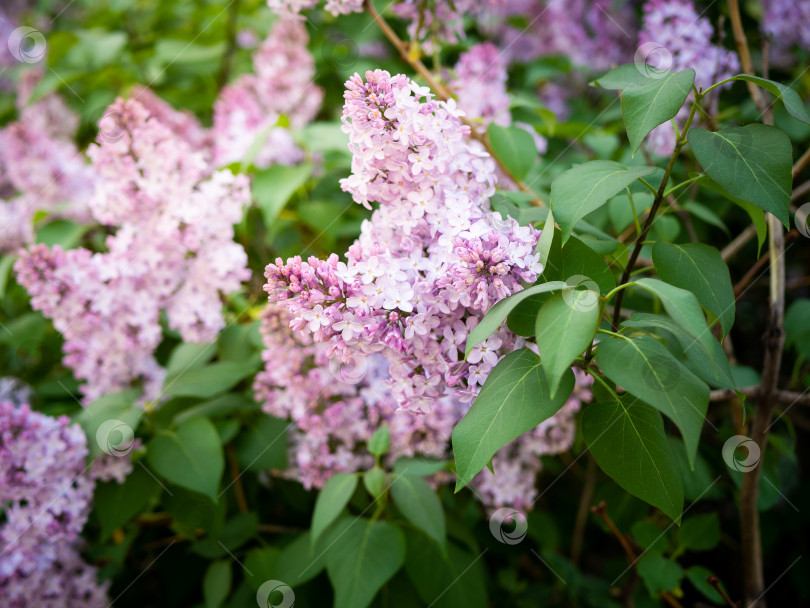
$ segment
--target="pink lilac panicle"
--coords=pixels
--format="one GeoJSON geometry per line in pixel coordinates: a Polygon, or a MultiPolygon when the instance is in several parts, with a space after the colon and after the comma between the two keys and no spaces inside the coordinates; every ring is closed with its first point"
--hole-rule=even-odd
{"type": "Polygon", "coordinates": [[[102,128],[98,143],[88,150],[98,185],[89,205],[96,220],[117,230],[107,240],[107,252],[93,253],[85,249],[65,250],[38,245],[23,253],[15,266],[19,280],[32,296],[32,306],[53,320],[54,326],[65,337],[65,363],[84,384],[82,390],[86,400],[143,383],[147,400],[158,396],[163,373],[152,355],[162,339],[161,310],[166,312],[170,327],[179,331],[184,340],[195,342],[211,341],[224,325],[220,295],[236,291],[249,276],[245,251],[233,241],[233,224],[239,221],[250,198],[247,179],[224,170],[211,173],[203,151],[194,151],[189,141],[178,137],[171,127],[182,122],[182,116],[164,125],[136,100],[117,100],[101,120],[115,122],[102,128]]]}
{"type": "Polygon", "coordinates": [[[282,115],[287,117],[292,128],[301,128],[315,117],[322,101],[324,91],[313,84],[314,72],[314,61],[307,48],[308,36],[303,23],[295,19],[282,18],[275,23],[268,37],[253,55],[254,73],[242,75],[233,83],[224,88],[215,104],[213,133],[214,145],[214,166],[222,166],[244,160],[258,136],[267,138],[252,161],[257,167],[264,168],[274,163],[293,164],[303,160],[303,153],[293,140],[289,129],[277,125],[282,115]]]}
{"type": "MultiPolygon", "coordinates": [[[[484,133],[491,122],[503,127],[512,125],[509,97],[507,93],[507,67],[505,59],[499,49],[489,42],[474,45],[467,51],[462,53],[453,71],[453,76],[449,81],[449,88],[455,95],[459,106],[464,112],[467,119],[479,133],[484,133]]],[[[523,128],[531,135],[540,154],[546,153],[547,143],[530,125],[515,123],[515,126],[523,128]]],[[[516,187],[508,177],[499,171],[498,182],[501,189],[512,189],[516,187]]]]}
{"type": "Polygon", "coordinates": [[[34,217],[39,212],[45,212],[48,219],[67,219],[79,222],[89,222],[90,216],[86,201],[92,194],[94,183],[92,172],[72,140],[78,125],[78,118],[57,94],[51,94],[32,104],[28,103],[32,91],[41,78],[41,71],[34,69],[22,73],[19,86],[17,104],[20,119],[0,129],[0,252],[10,252],[34,241],[34,217]]]}
{"type": "Polygon", "coordinates": [[[5,606],[12,608],[90,608],[107,606],[106,585],[98,583],[95,569],[83,562],[79,554],[81,540],[79,536],[90,512],[95,478],[86,465],[87,447],[83,431],[66,417],[52,418],[30,410],[27,405],[17,406],[7,402],[0,402],[0,511],[4,511],[4,523],[0,524],[0,594],[5,606]]]}
{"type": "Polygon", "coordinates": [[[264,324],[266,370],[256,378],[256,394],[269,414],[294,420],[298,430],[293,434],[292,457],[306,485],[320,486],[336,471],[360,470],[370,462],[363,445],[380,424],[388,424],[392,434],[392,456],[422,454],[447,457],[451,429],[469,407],[492,368],[504,354],[523,346],[524,341],[503,327],[463,357],[468,333],[494,304],[534,281],[542,269],[534,252],[539,232],[490,211],[488,198],[495,189],[494,163],[461,121],[454,101],[443,103],[404,76],[378,70],[348,80],[343,120],[353,156],[352,175],[340,183],[361,204],[380,203],[341,262],[339,257],[279,260],[267,266],[269,305],[264,324]]]}
{"type": "Polygon", "coordinates": [[[761,21],[761,30],[771,41],[771,55],[770,59],[773,64],[783,68],[792,68],[797,62],[797,56],[794,51],[797,46],[806,52],[810,50],[810,0],[762,0],[763,15],[761,21]]]}

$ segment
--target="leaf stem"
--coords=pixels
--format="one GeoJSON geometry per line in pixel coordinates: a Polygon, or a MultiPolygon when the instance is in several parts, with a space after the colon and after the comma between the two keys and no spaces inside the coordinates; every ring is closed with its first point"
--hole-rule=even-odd
{"type": "Polygon", "coordinates": [[[635,284],[634,282],[628,282],[618,286],[609,292],[605,297],[605,301],[609,301],[611,297],[620,291],[635,284]]]}
{"type": "MultiPolygon", "coordinates": [[[[628,282],[632,270],[651,227],[657,212],[664,198],[665,190],[676,161],[682,148],[686,144],[688,132],[702,98],[702,93],[696,92],[690,113],[684,126],[681,136],[676,143],[655,198],[641,233],[636,239],[634,248],[622,275],[619,286],[628,282]]],[[[620,316],[624,291],[619,291],[616,301],[611,324],[614,330],[618,327],[618,321],[620,316]]]]}

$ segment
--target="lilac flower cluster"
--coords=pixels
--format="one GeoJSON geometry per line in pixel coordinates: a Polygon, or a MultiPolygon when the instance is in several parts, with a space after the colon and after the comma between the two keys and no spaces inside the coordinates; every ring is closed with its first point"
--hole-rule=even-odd
{"type": "MultiPolygon", "coordinates": [[[[718,81],[729,77],[739,72],[739,61],[736,53],[713,43],[714,29],[707,18],[699,16],[691,0],[648,0],[644,7],[643,27],[639,35],[640,50],[647,56],[641,58],[649,65],[661,69],[680,70],[691,68],[696,71],[695,86],[704,89],[718,81]]],[[[654,129],[647,140],[648,147],[655,153],[667,156],[675,147],[675,133],[670,124],[666,123],[654,129]]],[[[689,113],[688,102],[675,118],[676,122],[683,125],[689,113]]]]}
{"type": "Polygon", "coordinates": [[[224,88],[215,104],[213,133],[214,147],[214,165],[219,167],[243,160],[257,139],[264,138],[264,142],[253,160],[255,166],[263,168],[275,163],[294,164],[303,160],[303,153],[293,140],[289,129],[277,125],[281,117],[286,116],[292,128],[300,128],[312,120],[320,107],[324,92],[313,83],[314,61],[307,48],[308,36],[303,23],[295,19],[282,18],[275,23],[268,37],[253,55],[254,74],[243,74],[233,83],[224,88]]]}
{"type": "MultiPolygon", "coordinates": [[[[387,424],[392,439],[389,459],[414,455],[448,458],[450,435],[500,357],[526,343],[503,327],[463,358],[467,335],[494,303],[522,289],[523,282],[533,282],[542,269],[534,252],[539,232],[488,210],[495,179],[493,162],[475,140],[471,140],[454,101],[436,102],[429,91],[404,77],[377,70],[348,80],[343,120],[353,156],[352,175],[340,182],[359,204],[380,203],[341,262],[336,254],[325,260],[293,258],[267,265],[269,304],[263,323],[266,369],[257,376],[254,391],[268,413],[294,421],[291,450],[294,467],[289,473],[310,486],[321,486],[333,473],[362,470],[373,464],[364,446],[377,428],[387,424]]],[[[512,483],[511,475],[489,480],[483,473],[474,482],[487,504],[529,504],[534,496],[534,475],[539,470],[538,455],[565,449],[570,441],[573,415],[585,394],[579,394],[544,426],[516,441],[520,455],[518,467],[523,484],[515,491],[500,482],[512,483]]]]}
{"type": "MultiPolygon", "coordinates": [[[[269,301],[280,303],[290,311],[292,328],[311,333],[315,341],[330,343],[329,355],[347,363],[354,357],[379,352],[389,359],[393,393],[399,408],[424,412],[452,386],[472,397],[498,358],[493,356],[460,360],[459,352],[470,328],[496,302],[523,288],[521,283],[534,281],[541,270],[534,249],[539,232],[488,210],[488,197],[494,190],[494,162],[476,141],[467,140],[469,129],[459,119],[455,102],[436,102],[427,88],[419,87],[404,76],[377,70],[366,74],[366,82],[357,74],[347,82],[343,120],[353,156],[351,177],[341,180],[342,188],[352,194],[355,201],[369,207],[372,200],[382,204],[362,226],[360,238],[349,248],[345,264],[334,254],[326,260],[293,258],[267,266],[269,301]]],[[[516,344],[514,335],[494,336],[488,348],[509,352],[516,344]]]]}
{"type": "Polygon", "coordinates": [[[810,52],[810,0],[762,0],[763,13],[761,27],[763,33],[771,38],[772,46],[771,62],[781,67],[790,67],[795,60],[795,55],[791,52],[795,46],[810,52]]]}
{"type": "MultiPolygon", "coordinates": [[[[468,121],[472,123],[477,131],[484,133],[491,122],[501,126],[508,126],[512,124],[509,97],[507,93],[507,66],[505,58],[494,44],[487,42],[474,45],[467,51],[461,54],[449,82],[449,88],[455,95],[459,107],[463,110],[468,121]]],[[[533,138],[540,155],[547,150],[547,142],[529,125],[520,123],[514,125],[525,129],[533,138]]],[[[504,189],[509,182],[507,177],[499,172],[498,177],[499,186],[504,189]]]]}
{"type": "Polygon", "coordinates": [[[97,582],[96,569],[83,562],[79,553],[81,532],[90,511],[95,479],[91,468],[85,466],[87,451],[85,436],[78,425],[72,425],[67,417],[53,418],[31,411],[27,404],[19,407],[7,402],[0,402],[0,511],[4,516],[0,525],[0,594],[4,606],[11,608],[90,608],[107,606],[106,586],[97,582]]]}
{"type": "MultiPolygon", "coordinates": [[[[391,5],[391,9],[399,16],[410,21],[408,32],[411,38],[420,41],[427,40],[431,43],[435,40],[454,43],[465,37],[463,23],[464,16],[483,14],[491,5],[499,6],[505,0],[462,0],[429,2],[425,0],[401,0],[391,5]]],[[[319,4],[319,0],[267,0],[268,6],[277,13],[284,16],[297,15],[303,11],[313,8],[319,4]]],[[[336,16],[363,11],[363,0],[326,0],[325,7],[327,11],[336,16]]]]}
{"type": "MultiPolygon", "coordinates": [[[[271,304],[262,312],[263,357],[266,368],[256,376],[254,385],[255,395],[268,414],[294,422],[288,429],[290,464],[281,474],[301,482],[306,488],[321,487],[335,473],[365,471],[375,463],[365,447],[373,434],[381,426],[388,426],[391,442],[385,463],[390,467],[398,458],[419,456],[446,460],[452,458],[450,440],[453,428],[471,406],[447,391],[432,403],[429,416],[399,409],[391,387],[390,364],[382,354],[356,356],[346,364],[329,357],[329,343],[315,342],[309,331],[294,331],[289,327],[290,317],[286,308],[271,304]]],[[[490,509],[509,505],[528,509],[536,497],[536,478],[541,469],[540,455],[560,453],[568,449],[573,441],[575,417],[582,401],[590,400],[589,377],[575,369],[577,380],[575,391],[559,412],[532,431],[520,437],[499,451],[493,460],[495,476],[488,470],[482,471],[470,484],[476,496],[490,509]]],[[[492,350],[503,338],[496,338],[470,356],[472,360],[498,359],[492,350]]],[[[433,477],[435,484],[451,480],[449,473],[440,473],[433,477]]]]}
{"type": "Polygon", "coordinates": [[[37,212],[45,212],[51,216],[75,220],[81,222],[89,219],[86,201],[92,194],[94,180],[90,168],[72,140],[79,123],[78,118],[57,94],[51,94],[32,104],[27,103],[31,94],[41,78],[39,70],[30,70],[21,76],[17,100],[19,119],[0,130],[0,251],[12,251],[34,240],[34,218],[37,212]]]}
{"type": "MultiPolygon", "coordinates": [[[[604,71],[615,64],[624,63],[633,52],[632,46],[637,30],[637,19],[631,3],[621,0],[511,0],[493,4],[479,18],[479,27],[498,42],[499,56],[506,62],[529,62],[543,56],[556,55],[567,56],[576,67],[592,72],[604,71]],[[529,25],[519,25],[525,19],[529,25]]],[[[582,89],[587,79],[575,74],[568,78],[542,83],[537,92],[543,103],[562,120],[568,115],[568,100],[582,89]]]]}
{"type": "Polygon", "coordinates": [[[455,67],[453,77],[449,82],[450,89],[455,93],[458,103],[470,121],[481,122],[481,131],[484,131],[489,123],[505,126],[511,125],[510,104],[506,89],[507,79],[507,65],[498,48],[493,43],[483,43],[472,46],[468,51],[461,54],[455,67]]]}
{"type": "Polygon", "coordinates": [[[15,266],[19,282],[30,292],[33,307],[52,319],[55,327],[65,337],[65,363],[84,384],[82,390],[87,400],[143,382],[149,399],[157,394],[163,373],[152,355],[161,338],[160,314],[165,310],[169,323],[188,342],[210,341],[223,326],[220,295],[237,290],[249,276],[245,251],[233,241],[232,225],[241,219],[243,207],[251,201],[246,177],[223,171],[211,173],[203,152],[196,152],[188,142],[176,136],[171,127],[152,116],[138,100],[118,100],[104,113],[98,142],[88,150],[96,180],[96,190],[89,203],[94,219],[117,230],[107,240],[107,252],[93,253],[85,249],[64,251],[59,247],[34,246],[22,254],[15,266]],[[114,120],[114,126],[105,128],[104,120],[114,120]]]}
{"type": "Polygon", "coordinates": [[[483,26],[500,40],[499,46],[509,61],[527,62],[546,55],[565,55],[576,65],[598,71],[606,69],[615,63],[621,63],[631,51],[633,40],[637,26],[633,8],[630,2],[606,0],[513,0],[508,2],[492,3],[491,9],[482,20],[483,26]],[[510,22],[509,17],[521,17],[528,20],[528,27],[519,27],[510,22]]]}
{"type": "Polygon", "coordinates": [[[291,419],[295,424],[290,430],[290,467],[283,474],[299,481],[307,488],[320,487],[335,473],[360,471],[370,468],[374,462],[365,446],[375,430],[387,424],[391,437],[390,464],[400,456],[420,455],[441,458],[447,458],[447,446],[453,426],[463,411],[454,400],[444,397],[434,402],[430,417],[397,410],[397,405],[386,383],[389,365],[385,357],[375,354],[356,358],[348,363],[340,363],[328,357],[329,344],[314,342],[308,332],[293,332],[289,326],[289,314],[284,308],[271,304],[264,310],[261,329],[265,348],[262,354],[267,367],[256,376],[254,387],[257,400],[263,404],[266,412],[277,417],[291,419]]]}

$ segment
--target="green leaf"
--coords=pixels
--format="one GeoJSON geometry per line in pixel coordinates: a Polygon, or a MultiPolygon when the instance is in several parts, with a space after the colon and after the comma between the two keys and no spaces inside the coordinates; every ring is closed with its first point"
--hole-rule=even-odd
{"type": "Polygon", "coordinates": [[[327,554],[327,572],[335,592],[334,608],[366,608],[372,601],[379,590],[400,568],[404,562],[406,549],[404,536],[401,530],[387,522],[362,519],[349,520],[340,538],[340,542],[333,545],[327,554]]]}
{"type": "Polygon", "coordinates": [[[560,381],[563,375],[577,357],[581,356],[592,342],[601,316],[599,294],[588,290],[576,290],[570,289],[561,294],[555,294],[541,307],[536,320],[536,342],[550,390],[551,398],[555,396],[560,381]]]}
{"type": "Polygon", "coordinates": [[[679,550],[687,550],[704,551],[712,549],[719,543],[720,537],[720,525],[717,513],[710,513],[708,514],[694,516],[684,521],[679,531],[678,541],[679,545],[679,550]]]}
{"type": "Polygon", "coordinates": [[[391,483],[390,492],[394,503],[407,519],[422,530],[442,547],[446,547],[446,529],[444,513],[439,498],[431,487],[420,477],[404,475],[400,475],[391,483]]]}
{"type": "Polygon", "coordinates": [[[417,530],[407,530],[406,534],[407,540],[407,554],[405,568],[416,592],[422,600],[424,606],[435,608],[487,608],[487,593],[484,582],[486,578],[480,555],[475,555],[461,549],[453,542],[448,543],[447,549],[444,553],[435,542],[417,530]]]}
{"type": "Polygon", "coordinates": [[[689,201],[682,205],[682,208],[694,216],[706,223],[714,226],[722,230],[729,236],[730,234],[727,225],[711,209],[701,204],[691,201],[689,201]]]}
{"type": "Polygon", "coordinates": [[[711,342],[714,338],[707,326],[705,318],[696,298],[691,292],[656,279],[644,278],[636,281],[637,286],[657,296],[661,301],[667,313],[677,323],[691,336],[701,344],[706,352],[711,352],[711,342]]]}
{"type": "Polygon", "coordinates": [[[788,207],[790,203],[792,187],[792,151],[790,141],[786,134],[777,128],[767,125],[752,124],[743,127],[726,129],[716,132],[710,132],[700,128],[692,128],[689,133],[689,142],[698,160],[707,174],[731,195],[754,204],[762,210],[772,213],[787,227],[789,222],[788,207]]]}
{"type": "Polygon", "coordinates": [[[91,403],[75,416],[75,420],[82,428],[88,440],[87,444],[90,458],[95,458],[103,454],[123,455],[131,445],[127,445],[134,435],[144,411],[142,407],[135,406],[134,401],[139,395],[139,391],[132,390],[105,395],[91,403]],[[118,443],[122,441],[127,443],[118,443]]]}
{"type": "Polygon", "coordinates": [[[228,361],[212,363],[204,367],[195,367],[167,376],[164,382],[164,394],[172,396],[183,396],[209,398],[229,390],[256,371],[257,366],[228,361]]]}
{"type": "Polygon", "coordinates": [[[78,245],[82,237],[88,231],[88,226],[79,224],[66,220],[56,219],[47,223],[37,231],[36,238],[36,242],[44,244],[50,247],[58,244],[65,249],[69,249],[78,245]]]}
{"type": "MultiPolygon", "coordinates": [[[[278,578],[276,573],[279,566],[281,551],[275,547],[263,547],[249,551],[244,561],[246,571],[252,573],[253,577],[246,577],[247,581],[255,592],[266,580],[282,580],[291,586],[296,584],[293,582],[278,578]]],[[[306,537],[309,542],[309,533],[304,533],[301,537],[306,537]]]]}
{"type": "Polygon", "coordinates": [[[244,427],[234,443],[235,452],[240,466],[246,469],[257,471],[265,471],[269,469],[283,469],[287,464],[287,439],[286,430],[288,426],[286,422],[268,415],[261,415],[256,422],[244,427]]]}
{"type": "Polygon", "coordinates": [[[644,582],[647,589],[652,596],[656,597],[664,592],[671,591],[677,589],[684,575],[683,569],[675,562],[662,556],[661,554],[653,552],[644,555],[639,559],[636,565],[637,572],[644,582]]]}
{"type": "Polygon", "coordinates": [[[283,581],[289,585],[294,587],[314,578],[326,567],[326,561],[327,549],[338,536],[333,537],[330,533],[323,535],[317,544],[313,547],[309,532],[305,532],[283,549],[273,572],[272,578],[283,581]]]}
{"type": "Polygon", "coordinates": [[[555,231],[553,214],[550,209],[536,246],[535,251],[539,256],[539,263],[544,266],[546,265],[553,240],[553,236],[555,231]]]}
{"type": "MultiPolygon", "coordinates": [[[[714,574],[710,570],[702,566],[696,565],[689,568],[685,571],[686,577],[694,587],[704,595],[709,600],[718,604],[723,604],[724,600],[714,587],[708,583],[707,579],[714,574]]],[[[721,583],[721,587],[725,590],[725,586],[721,583]]]]}
{"type": "Polygon", "coordinates": [[[614,161],[598,160],[577,165],[558,176],[551,184],[551,208],[555,218],[562,231],[562,244],[566,243],[575,224],[589,213],[602,206],[612,197],[640,178],[654,173],[658,168],[645,166],[627,167],[614,161]]]}
{"type": "Polygon", "coordinates": [[[257,535],[259,521],[257,512],[238,513],[222,525],[219,535],[212,533],[207,537],[192,545],[192,551],[211,560],[227,556],[229,552],[234,552],[252,539],[257,535]]]}
{"type": "Polygon", "coordinates": [[[171,528],[191,540],[196,540],[200,530],[216,536],[223,527],[227,506],[226,501],[214,502],[208,496],[177,486],[172,486],[167,493],[161,497],[161,503],[172,518],[171,528]]]}
{"type": "Polygon", "coordinates": [[[203,494],[211,498],[214,502],[218,502],[218,490],[224,467],[224,460],[222,448],[217,432],[212,423],[206,418],[194,418],[179,425],[176,431],[161,430],[148,444],[147,458],[152,468],[160,475],[169,481],[180,486],[203,494]]]}
{"type": "Polygon", "coordinates": [[[347,505],[357,486],[358,478],[356,474],[338,473],[328,480],[317,497],[314,509],[311,528],[311,543],[315,546],[320,536],[339,515],[347,505]]]}
{"type": "Polygon", "coordinates": [[[503,446],[555,414],[565,402],[573,389],[574,379],[570,370],[566,373],[556,398],[551,399],[547,382],[538,357],[526,348],[507,354],[491,371],[472,407],[454,429],[451,436],[457,471],[456,492],[462,488],[489,463],[493,455],[503,446]]]}
{"type": "Polygon", "coordinates": [[[653,408],[637,400],[622,399],[596,403],[585,407],[582,416],[582,433],[588,448],[603,471],[616,481],[626,491],[660,509],[676,522],[680,519],[683,508],[683,496],[682,483],[667,442],[661,415],[653,408]]]}
{"type": "Polygon", "coordinates": [[[384,426],[377,429],[370,438],[368,444],[368,451],[373,455],[379,457],[388,452],[390,445],[390,433],[387,426],[384,426]]]}
{"type": "Polygon", "coordinates": [[[736,388],[736,384],[731,372],[727,357],[720,344],[712,334],[712,339],[702,342],[695,339],[669,317],[644,313],[633,313],[630,319],[623,322],[621,326],[636,329],[651,331],[657,335],[662,335],[661,330],[671,333],[677,340],[688,360],[692,365],[691,370],[703,380],[724,388],[736,388]]]}
{"type": "Polygon", "coordinates": [[[592,86],[598,86],[610,90],[622,90],[642,83],[648,78],[639,68],[636,64],[624,64],[616,67],[597,79],[589,83],[592,86]]]}
{"type": "Polygon", "coordinates": [[[785,346],[795,346],[800,355],[806,359],[810,359],[810,299],[804,298],[795,300],[788,308],[784,320],[784,327],[786,335],[785,346]]]}
{"type": "Polygon", "coordinates": [[[0,299],[5,297],[7,283],[13,266],[16,260],[16,256],[8,254],[0,257],[0,299]]]}
{"type": "Polygon", "coordinates": [[[97,483],[94,494],[93,505],[101,526],[101,541],[108,539],[113,531],[127,523],[136,515],[143,511],[159,493],[160,487],[156,480],[144,469],[137,466],[126,478],[123,483],[111,482],[97,483]]]}
{"type": "Polygon", "coordinates": [[[524,129],[517,127],[503,127],[493,123],[489,124],[487,131],[490,145],[495,155],[517,180],[522,180],[534,164],[538,154],[537,148],[531,135],[524,129]]]}
{"type": "Polygon", "coordinates": [[[229,594],[232,583],[232,573],[230,561],[222,560],[211,563],[206,571],[203,581],[203,592],[206,608],[220,608],[229,594]]]}
{"type": "Polygon", "coordinates": [[[751,82],[765,89],[780,99],[781,99],[788,113],[799,121],[810,124],[810,118],[802,101],[797,92],[790,87],[777,82],[756,76],[745,74],[740,74],[731,78],[730,80],[751,82]]]}
{"type": "Polygon", "coordinates": [[[647,335],[631,339],[611,337],[599,343],[595,358],[600,368],[610,379],[664,414],[674,422],[682,434],[690,464],[694,467],[694,460],[701,430],[708,406],[709,396],[708,387],[673,357],[663,345],[647,335]]]}
{"type": "Polygon", "coordinates": [[[193,369],[197,369],[204,366],[213,358],[217,351],[212,343],[192,343],[182,342],[173,349],[166,366],[166,372],[167,376],[179,376],[193,369]]]}
{"type": "Polygon", "coordinates": [[[520,302],[533,295],[562,289],[567,285],[559,281],[551,281],[527,288],[495,304],[485,316],[470,333],[466,342],[465,357],[478,344],[484,341],[499,328],[508,315],[520,302]]]}
{"type": "Polygon", "coordinates": [[[363,484],[373,499],[378,499],[383,494],[386,484],[386,473],[380,468],[376,466],[363,474],[363,484]]]}
{"type": "Polygon", "coordinates": [[[638,84],[625,88],[621,98],[622,114],[634,156],[644,139],[654,128],[674,118],[683,105],[694,83],[695,73],[691,68],[677,72],[658,72],[654,77],[646,78],[638,84]]]}
{"type": "Polygon", "coordinates": [[[258,206],[261,209],[266,226],[273,226],[279,214],[295,192],[305,184],[312,175],[313,167],[311,163],[305,162],[300,164],[291,166],[276,164],[259,171],[254,175],[252,183],[252,192],[258,206]]]}
{"type": "Polygon", "coordinates": [[[702,186],[716,193],[733,202],[743,209],[749,216],[756,230],[758,244],[757,247],[757,258],[767,238],[767,231],[768,229],[764,211],[755,205],[743,199],[733,196],[712,179],[707,176],[699,181],[702,186]]]}
{"type": "Polygon", "coordinates": [[[414,457],[402,457],[397,460],[394,465],[393,470],[394,476],[398,474],[420,476],[430,476],[444,469],[447,463],[443,461],[414,457]]]}
{"type": "Polygon", "coordinates": [[[572,277],[584,276],[596,283],[598,290],[602,295],[606,294],[616,287],[615,278],[610,268],[599,254],[577,237],[571,236],[563,247],[559,239],[555,239],[552,244],[547,262],[544,268],[542,277],[546,282],[554,280],[568,282],[572,277]]]}
{"type": "Polygon", "coordinates": [[[698,243],[690,243],[679,245],[658,242],[653,246],[652,254],[654,265],[660,277],[668,283],[692,292],[701,304],[720,320],[723,337],[727,335],[733,325],[736,305],[729,271],[718,250],[711,246],[698,243]]]}

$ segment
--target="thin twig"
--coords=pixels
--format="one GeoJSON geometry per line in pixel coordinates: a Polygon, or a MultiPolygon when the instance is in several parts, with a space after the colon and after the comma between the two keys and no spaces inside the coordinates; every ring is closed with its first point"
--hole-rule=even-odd
{"type": "Polygon", "coordinates": [[[718,576],[712,575],[707,577],[707,581],[721,596],[727,604],[733,608],[738,608],[739,604],[732,601],[724,589],[721,587],[720,582],[718,576]]]}
{"type": "MultiPolygon", "coordinates": [[[[783,403],[805,405],[810,405],[810,393],[798,393],[793,391],[783,390],[777,390],[774,395],[777,401],[783,403]]],[[[736,392],[732,389],[719,389],[710,391],[710,401],[722,401],[736,397],[736,392]]],[[[760,391],[760,386],[754,386],[752,387],[744,387],[736,389],[741,393],[749,397],[758,398],[760,391]]]]}
{"type": "MultiPolygon", "coordinates": [[[[618,287],[627,283],[654,220],[656,214],[663,200],[669,178],[682,148],[685,144],[688,131],[693,120],[700,102],[700,97],[697,93],[689,115],[683,129],[681,136],[677,142],[670,158],[655,198],[641,232],[636,239],[634,248],[625,267],[618,287]]],[[[617,329],[625,290],[621,290],[617,293],[611,325],[614,331],[617,329]]]]}
{"type": "Polygon", "coordinates": [[[588,517],[588,505],[592,502],[597,476],[597,464],[593,457],[589,453],[586,469],[585,479],[577,513],[572,539],[571,560],[573,564],[578,564],[581,554],[584,538],[584,533],[588,517]]]}
{"type": "Polygon", "coordinates": [[[241,474],[237,457],[233,447],[229,442],[226,446],[225,450],[228,458],[230,470],[230,474],[233,480],[233,486],[238,506],[241,513],[249,513],[249,508],[243,486],[241,480],[241,474]]]}
{"type": "Polygon", "coordinates": [[[795,178],[803,169],[810,161],[810,148],[797,160],[792,169],[792,177],[795,178]]]}
{"type": "MultiPolygon", "coordinates": [[[[763,338],[765,353],[760,388],[751,428],[751,437],[760,448],[760,459],[755,468],[744,476],[740,499],[740,519],[742,543],[744,602],[748,608],[765,608],[766,604],[763,598],[765,589],[759,516],[757,505],[761,465],[767,444],[767,438],[775,405],[777,401],[777,386],[785,337],[783,328],[785,297],[784,233],[782,224],[771,214],[767,214],[769,233],[770,273],[769,312],[768,323],[763,338]]],[[[742,23],[738,0],[728,0],[729,14],[743,72],[753,75],[754,71],[742,23]]],[[[765,123],[773,124],[771,110],[758,87],[747,81],[750,94],[765,123]]]]}
{"type": "MultiPolygon", "coordinates": [[[[607,513],[607,509],[604,501],[600,501],[600,503],[591,507],[591,511],[600,517],[620,543],[623,548],[629,564],[634,565],[637,563],[638,559],[628,540],[620,531],[607,513]]],[[[661,598],[674,608],[684,608],[670,592],[666,591],[661,593],[661,598]]]]}
{"type": "MultiPolygon", "coordinates": [[[[363,4],[364,8],[401,56],[427,84],[439,99],[447,101],[453,97],[451,93],[427,68],[420,59],[410,52],[409,45],[402,40],[379,13],[370,0],[364,0],[363,4]]],[[[496,162],[503,173],[523,192],[532,196],[531,204],[538,206],[545,206],[545,204],[536,193],[520,180],[516,178],[509,168],[505,166],[492,149],[487,138],[476,130],[476,126],[461,116],[461,121],[470,128],[470,136],[482,144],[490,155],[496,162]]]]}

